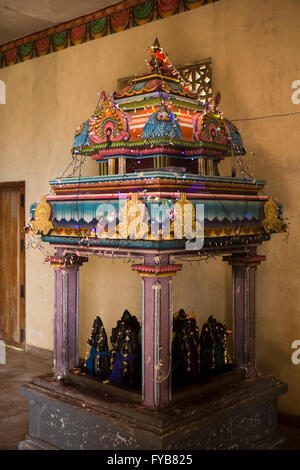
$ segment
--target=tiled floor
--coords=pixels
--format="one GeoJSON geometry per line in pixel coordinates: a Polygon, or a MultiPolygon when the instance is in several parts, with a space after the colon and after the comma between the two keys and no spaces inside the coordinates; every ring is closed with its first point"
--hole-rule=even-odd
{"type": "MultiPolygon", "coordinates": [[[[21,385],[30,381],[31,377],[40,375],[51,371],[53,366],[52,362],[40,356],[33,355],[32,353],[26,352],[9,347],[6,348],[6,365],[0,365],[0,450],[10,450],[17,449],[18,443],[24,439],[28,429],[28,401],[19,394],[18,390],[21,385]]],[[[281,435],[287,436],[288,448],[292,450],[300,450],[300,428],[296,421],[289,423],[285,417],[280,426],[281,435]]]]}
{"type": "Polygon", "coordinates": [[[282,435],[286,437],[288,450],[300,450],[300,427],[293,424],[288,424],[290,425],[284,424],[280,424],[279,428],[282,435]]]}
{"type": "Polygon", "coordinates": [[[9,347],[6,347],[6,365],[0,364],[0,450],[7,450],[17,449],[19,442],[23,440],[28,430],[28,400],[22,397],[18,392],[19,387],[23,384],[30,381],[31,377],[45,373],[50,372],[53,366],[51,362],[40,356],[36,356],[26,352],[9,347]]]}

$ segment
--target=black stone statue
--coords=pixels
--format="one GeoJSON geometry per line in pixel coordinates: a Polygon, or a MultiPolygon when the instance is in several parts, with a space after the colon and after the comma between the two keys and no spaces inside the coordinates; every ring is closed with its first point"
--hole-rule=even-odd
{"type": "Polygon", "coordinates": [[[187,368],[189,380],[190,383],[194,383],[199,379],[200,363],[200,351],[199,353],[200,345],[200,340],[199,329],[197,326],[195,317],[189,317],[185,320],[184,329],[186,338],[187,352],[187,362],[188,368],[187,368]]]}
{"type": "Polygon", "coordinates": [[[173,323],[172,359],[172,384],[174,388],[190,384],[195,382],[199,379],[200,363],[199,349],[200,343],[199,330],[197,326],[195,318],[186,315],[185,311],[182,309],[174,316],[173,323]]]}
{"type": "Polygon", "coordinates": [[[214,339],[211,328],[209,323],[207,321],[202,327],[200,338],[200,359],[201,369],[206,371],[212,369],[214,365],[214,339]]]}
{"type": "Polygon", "coordinates": [[[229,361],[227,350],[227,336],[230,332],[226,329],[226,325],[217,321],[214,315],[211,315],[203,326],[202,329],[200,339],[200,355],[201,369],[206,371],[211,370],[218,372],[222,371],[229,361]]]}
{"type": "Polygon", "coordinates": [[[140,346],[139,339],[140,325],[136,317],[131,315],[127,310],[125,310],[120,321],[119,319],[116,327],[112,329],[111,341],[112,345],[111,358],[111,368],[110,381],[115,383],[138,388],[140,385],[140,346]]]}
{"type": "Polygon", "coordinates": [[[106,332],[101,319],[98,315],[94,321],[91,336],[87,342],[91,346],[90,353],[85,365],[88,370],[90,375],[99,377],[101,381],[108,380],[109,376],[109,354],[107,338],[106,332]]]}

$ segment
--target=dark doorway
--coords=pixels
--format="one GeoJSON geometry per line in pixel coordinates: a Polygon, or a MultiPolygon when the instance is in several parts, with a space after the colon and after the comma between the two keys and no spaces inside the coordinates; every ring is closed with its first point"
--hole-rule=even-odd
{"type": "Polygon", "coordinates": [[[12,182],[10,183],[0,183],[0,338],[4,339],[8,344],[16,345],[20,347],[25,347],[25,235],[23,230],[25,223],[25,182],[12,182]]]}

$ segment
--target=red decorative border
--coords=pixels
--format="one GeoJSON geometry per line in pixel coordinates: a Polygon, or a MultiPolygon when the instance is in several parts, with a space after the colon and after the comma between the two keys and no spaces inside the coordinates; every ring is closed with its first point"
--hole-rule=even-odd
{"type": "Polygon", "coordinates": [[[87,262],[88,258],[87,257],[83,257],[76,255],[68,255],[64,257],[54,256],[45,257],[44,261],[49,264],[56,267],[64,268],[68,267],[77,266],[77,265],[81,266],[83,262],[87,262]]]}
{"type": "Polygon", "coordinates": [[[85,16],[78,18],[7,43],[0,46],[0,69],[9,66],[28,60],[48,54],[73,46],[108,35],[116,33],[160,19],[205,5],[219,1],[220,0],[123,0],[115,5],[95,12],[85,16]],[[100,26],[94,22],[103,19],[100,26]]]}
{"type": "Polygon", "coordinates": [[[155,275],[167,273],[174,273],[182,270],[182,265],[175,264],[177,265],[158,266],[140,265],[132,265],[131,268],[134,271],[136,271],[140,273],[154,274],[155,275]]]}
{"type": "Polygon", "coordinates": [[[89,22],[112,14],[123,10],[127,8],[136,6],[142,3],[145,3],[145,0],[124,0],[114,5],[97,11],[88,15],[77,18],[46,29],[40,31],[23,37],[14,41],[12,41],[0,46],[0,52],[4,52],[15,47],[22,45],[26,43],[51,36],[56,33],[64,31],[89,22]]]}
{"type": "Polygon", "coordinates": [[[230,264],[246,265],[251,264],[260,264],[261,262],[266,260],[266,256],[262,255],[251,256],[251,255],[240,256],[236,256],[232,255],[233,256],[227,256],[223,257],[223,261],[227,261],[230,264]]]}

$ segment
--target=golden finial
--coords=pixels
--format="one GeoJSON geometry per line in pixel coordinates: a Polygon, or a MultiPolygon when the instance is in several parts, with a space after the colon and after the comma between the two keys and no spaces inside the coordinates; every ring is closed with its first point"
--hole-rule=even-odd
{"type": "Polygon", "coordinates": [[[156,37],[154,42],[152,46],[152,48],[156,49],[155,48],[161,49],[159,48],[161,48],[158,38],[156,37]]]}

